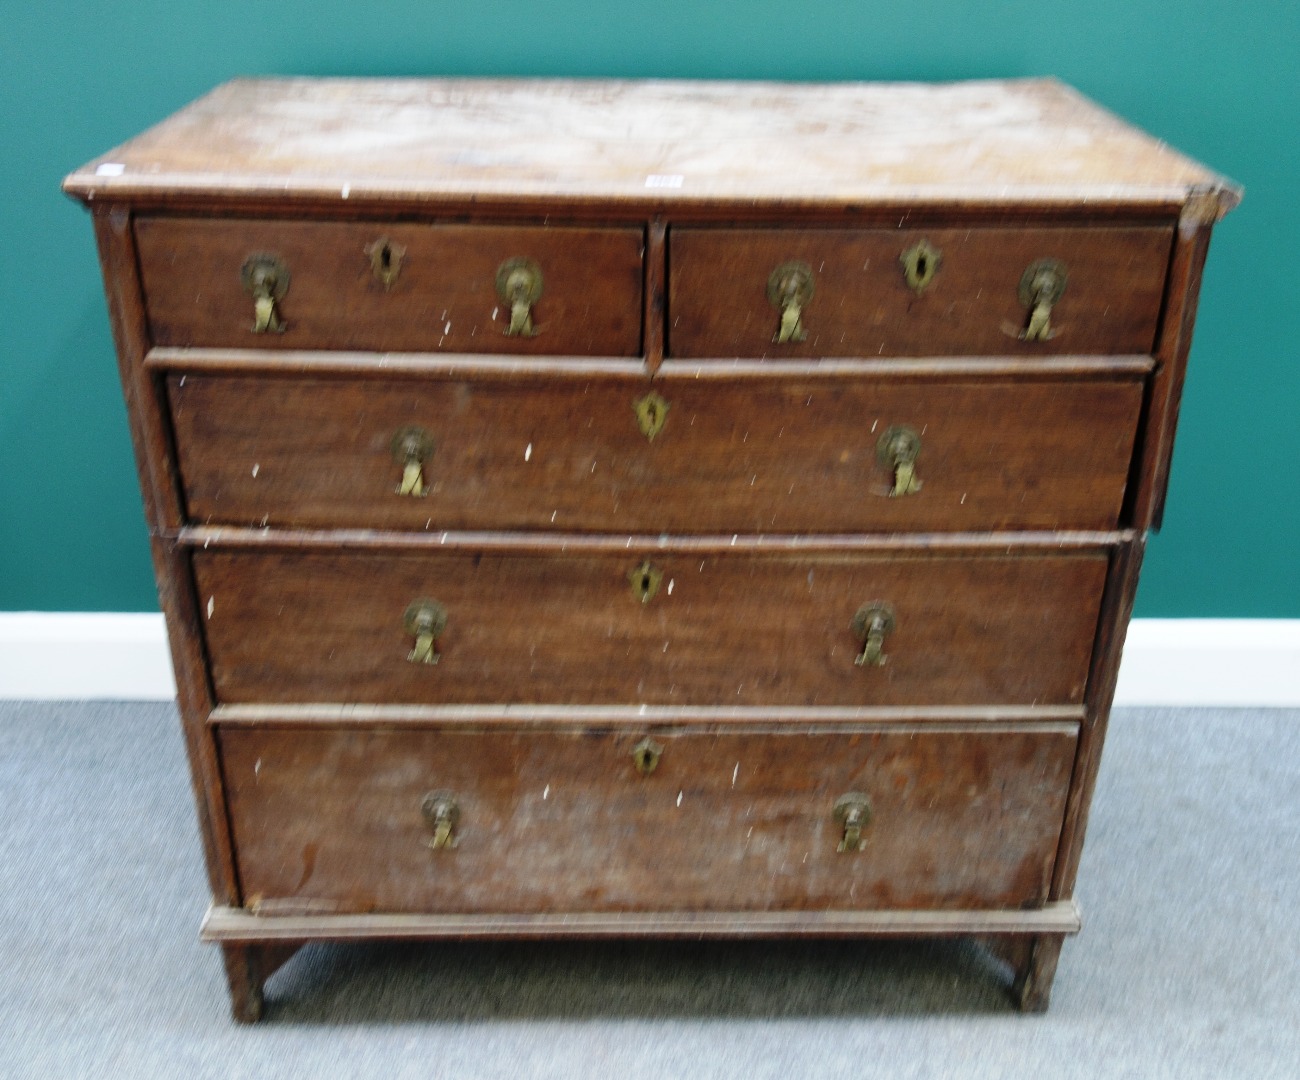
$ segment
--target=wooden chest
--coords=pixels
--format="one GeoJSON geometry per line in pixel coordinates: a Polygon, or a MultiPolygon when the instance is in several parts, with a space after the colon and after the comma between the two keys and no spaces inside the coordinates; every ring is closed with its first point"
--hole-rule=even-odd
{"type": "Polygon", "coordinates": [[[1210,227],[1240,198],[1234,187],[1049,80],[943,86],[292,80],[233,82],[66,179],[94,214],[214,896],[202,934],[222,946],[237,1019],[259,1016],[263,980],[303,941],[506,936],[978,935],[1009,961],[1022,1007],[1044,1009],[1063,936],[1078,930],[1075,875],[1146,532],[1157,525],[1210,227]]]}

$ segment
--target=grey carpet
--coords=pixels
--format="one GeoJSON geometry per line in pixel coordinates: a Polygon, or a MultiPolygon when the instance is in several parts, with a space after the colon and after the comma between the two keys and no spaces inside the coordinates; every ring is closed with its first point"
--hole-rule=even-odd
{"type": "Polygon", "coordinates": [[[270,982],[267,1020],[252,1029],[231,1024],[218,954],[195,940],[206,892],[174,710],[159,705],[2,704],[0,724],[0,1075],[8,1077],[281,1077],[648,1078],[944,1077],[1089,1078],[1297,1077],[1300,1073],[1300,712],[1128,710],[1114,717],[1080,878],[1085,932],[1065,945],[1051,1012],[1043,1018],[1016,1015],[982,953],[961,943],[639,943],[309,947],[270,982]]]}

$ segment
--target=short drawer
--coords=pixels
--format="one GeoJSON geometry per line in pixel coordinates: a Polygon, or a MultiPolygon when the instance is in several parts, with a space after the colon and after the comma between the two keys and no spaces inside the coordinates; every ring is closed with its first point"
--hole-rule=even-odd
{"type": "Polygon", "coordinates": [[[492,703],[758,705],[1050,705],[1082,702],[1107,562],[1105,554],[1016,554],[1010,545],[997,555],[782,555],[731,549],[584,553],[578,540],[560,539],[540,551],[464,547],[418,554],[200,549],[192,556],[214,687],[221,702],[492,703]]]}
{"type": "Polygon", "coordinates": [[[262,913],[619,911],[1034,907],[1045,902],[1062,822],[1076,740],[1075,725],[990,726],[986,728],[899,726],[841,732],[649,733],[650,749],[638,749],[647,732],[439,731],[400,729],[221,729],[222,769],[246,905],[262,913]],[[649,752],[659,755],[652,772],[636,765],[649,752]]]}
{"type": "Polygon", "coordinates": [[[641,352],[643,235],[640,229],[143,217],[135,227],[152,341],[157,345],[273,349],[327,349],[630,356],[641,352]],[[258,295],[270,295],[270,324],[258,332],[258,295]],[[527,322],[512,327],[513,300],[526,300],[527,322]]]}
{"type": "Polygon", "coordinates": [[[1148,353],[1153,347],[1173,233],[1171,227],[909,229],[853,230],[675,228],[671,232],[668,343],[669,355],[688,358],[895,356],[982,354],[1034,355],[1148,353]],[[1044,336],[1025,341],[1034,305],[1034,269],[1050,268],[1063,289],[1050,305],[1044,336]],[[798,322],[785,342],[779,341],[783,314],[792,298],[799,305],[798,322]],[[923,284],[909,285],[905,265],[911,257],[929,277],[923,284]]]}
{"type": "Polygon", "coordinates": [[[678,375],[655,379],[556,376],[499,379],[320,379],[190,374],[170,376],[168,388],[188,514],[195,522],[300,527],[361,527],[408,530],[546,528],[601,532],[870,532],[874,531],[1113,528],[1119,519],[1142,398],[1141,378],[1057,379],[1051,381],[756,378],[713,381],[678,375]],[[662,425],[651,440],[642,433],[634,405],[660,410],[662,425]]]}

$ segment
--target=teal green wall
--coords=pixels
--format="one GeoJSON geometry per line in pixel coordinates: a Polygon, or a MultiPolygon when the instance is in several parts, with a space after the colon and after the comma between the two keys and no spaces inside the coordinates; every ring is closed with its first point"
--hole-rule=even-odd
{"type": "Polygon", "coordinates": [[[945,79],[1052,74],[1246,185],[1246,201],[1220,228],[1212,244],[1163,533],[1153,541],[1139,598],[1138,615],[1300,617],[1300,424],[1300,214],[1300,5],[1294,0],[1195,2],[1191,0],[911,0],[907,3],[817,0],[583,2],[579,0],[405,0],[228,0],[210,5],[158,0],[10,2],[0,9],[0,529],[0,610],[148,610],[155,606],[143,526],[88,217],[57,192],[60,176],[230,77],[243,74],[485,74],[763,78],[802,80],[945,79]]]}

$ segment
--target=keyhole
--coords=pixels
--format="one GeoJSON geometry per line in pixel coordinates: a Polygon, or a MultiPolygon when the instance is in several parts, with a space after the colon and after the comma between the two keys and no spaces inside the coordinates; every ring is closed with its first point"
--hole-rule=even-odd
{"type": "Polygon", "coordinates": [[[642,574],[640,581],[640,591],[643,596],[647,595],[649,593],[651,586],[651,579],[649,573],[642,574]]]}
{"type": "Polygon", "coordinates": [[[926,274],[926,269],[927,263],[924,254],[917,256],[915,268],[915,273],[918,278],[924,278],[926,274]]]}
{"type": "Polygon", "coordinates": [[[381,269],[385,272],[391,271],[392,251],[389,244],[385,243],[380,250],[380,259],[381,269]]]}

